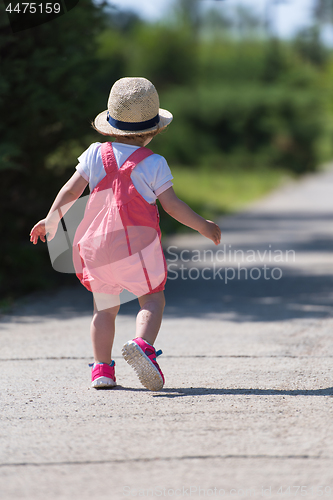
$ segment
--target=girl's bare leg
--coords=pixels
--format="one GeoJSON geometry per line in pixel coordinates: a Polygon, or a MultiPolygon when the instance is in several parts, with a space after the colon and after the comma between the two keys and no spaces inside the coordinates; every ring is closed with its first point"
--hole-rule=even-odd
{"type": "MultiPolygon", "coordinates": [[[[91,324],[91,336],[95,363],[105,363],[110,364],[115,331],[115,320],[120,306],[118,305],[102,309],[100,307],[100,301],[96,300],[96,296],[94,296],[94,312],[91,324]]],[[[102,305],[105,307],[106,303],[102,305]]]]}
{"type": "Polygon", "coordinates": [[[160,328],[165,304],[164,292],[162,291],[152,294],[150,294],[139,297],[139,303],[141,307],[136,320],[136,337],[140,337],[147,341],[149,344],[153,345],[154,343],[160,328]]]}

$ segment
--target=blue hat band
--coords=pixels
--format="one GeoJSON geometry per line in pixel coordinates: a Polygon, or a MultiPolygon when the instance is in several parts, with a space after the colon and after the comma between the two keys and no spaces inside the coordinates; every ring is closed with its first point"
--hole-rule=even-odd
{"type": "Polygon", "coordinates": [[[109,112],[107,112],[107,120],[110,125],[115,128],[120,130],[127,131],[142,131],[153,127],[159,123],[160,119],[159,114],[158,114],[153,118],[149,120],[141,122],[126,122],[118,120],[112,118],[109,112]]]}

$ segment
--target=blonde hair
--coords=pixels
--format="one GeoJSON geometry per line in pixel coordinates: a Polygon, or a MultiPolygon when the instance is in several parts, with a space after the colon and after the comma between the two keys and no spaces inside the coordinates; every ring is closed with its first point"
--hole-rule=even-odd
{"type": "Polygon", "coordinates": [[[90,122],[93,129],[97,131],[101,135],[113,138],[116,141],[122,142],[122,139],[129,140],[135,140],[143,144],[148,138],[152,138],[162,132],[166,127],[160,128],[157,129],[151,132],[134,134],[128,135],[118,135],[112,134],[112,135],[104,133],[99,130],[95,127],[94,122],[90,122]]]}

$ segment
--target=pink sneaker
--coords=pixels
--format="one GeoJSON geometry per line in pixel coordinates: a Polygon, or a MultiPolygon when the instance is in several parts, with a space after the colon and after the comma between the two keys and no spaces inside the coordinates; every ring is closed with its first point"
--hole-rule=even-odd
{"type": "Polygon", "coordinates": [[[108,387],[112,387],[116,386],[115,367],[115,363],[113,360],[110,365],[105,363],[94,363],[91,365],[92,369],[92,380],[91,387],[98,389],[108,387]]]}
{"type": "Polygon", "coordinates": [[[161,350],[156,352],[154,347],[141,338],[135,338],[135,339],[127,342],[122,349],[122,355],[129,365],[133,367],[137,374],[143,386],[152,391],[157,391],[163,388],[164,382],[164,376],[156,360],[156,357],[163,353],[161,350]]]}

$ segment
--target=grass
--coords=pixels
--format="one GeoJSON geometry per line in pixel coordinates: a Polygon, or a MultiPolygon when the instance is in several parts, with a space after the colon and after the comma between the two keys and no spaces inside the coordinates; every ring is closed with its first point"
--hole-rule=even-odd
{"type": "MultiPolygon", "coordinates": [[[[177,196],[191,206],[191,208],[207,219],[213,220],[219,216],[237,211],[243,208],[248,204],[262,197],[292,178],[292,174],[281,169],[258,168],[249,170],[234,169],[229,171],[214,169],[210,170],[204,169],[192,169],[188,167],[177,166],[172,168],[174,187],[177,196]]],[[[161,210],[161,227],[164,234],[188,230],[184,226],[168,216],[161,210]]]]}

